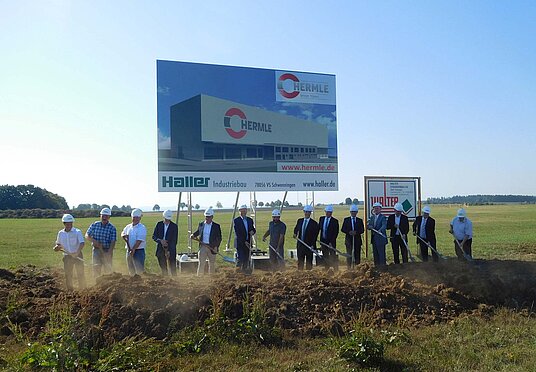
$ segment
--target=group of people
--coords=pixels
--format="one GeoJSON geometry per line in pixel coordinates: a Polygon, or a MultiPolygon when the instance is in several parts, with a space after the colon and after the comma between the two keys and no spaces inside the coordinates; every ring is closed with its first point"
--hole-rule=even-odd
{"type": "MultiPolygon", "coordinates": [[[[311,216],[314,207],[307,205],[303,208],[304,217],[298,219],[293,231],[293,237],[296,241],[297,270],[312,269],[314,255],[327,268],[338,270],[339,260],[338,255],[342,253],[347,259],[347,268],[360,264],[365,226],[363,219],[357,217],[358,205],[350,205],[350,216],[344,218],[340,231],[345,234],[345,253],[337,250],[337,239],[339,232],[339,222],[333,215],[333,206],[325,206],[325,215],[320,217],[317,223],[311,216]],[[316,244],[320,246],[321,256],[316,244]]],[[[63,258],[67,289],[73,289],[73,271],[76,271],[80,288],[85,286],[83,249],[86,239],[92,243],[92,263],[94,276],[112,272],[113,253],[117,238],[116,228],[110,221],[111,211],[108,207],[100,210],[100,220],[91,224],[84,237],[81,231],[73,226],[74,217],[68,213],[62,216],[64,228],[58,232],[54,250],[63,252],[63,258]]],[[[382,205],[376,202],[365,227],[370,231],[374,265],[386,265],[386,244],[391,241],[394,263],[407,262],[412,258],[408,245],[409,220],[399,202],[394,207],[395,213],[387,217],[382,212],[382,205]],[[390,230],[388,239],[386,230],[390,230]]],[[[204,219],[189,237],[199,242],[197,275],[214,272],[216,259],[222,239],[221,226],[213,220],[215,211],[209,207],[204,213],[204,219]]],[[[176,275],[178,227],[171,219],[173,214],[169,209],[163,212],[163,220],[156,224],[151,238],[157,243],[156,256],[163,275],[176,275]]],[[[141,222],[142,212],[139,208],[131,212],[132,221],[120,233],[125,243],[127,267],[131,275],[144,273],[147,229],[141,222]]],[[[247,216],[248,206],[242,205],[239,209],[240,214],[233,222],[236,251],[236,267],[248,275],[252,270],[253,239],[256,233],[253,219],[247,216]]],[[[428,261],[430,252],[433,261],[437,262],[440,256],[436,248],[435,221],[430,215],[432,210],[426,205],[412,225],[412,231],[420,250],[420,256],[423,261],[428,261]]],[[[286,225],[281,220],[281,211],[275,208],[272,212],[272,220],[262,238],[263,242],[268,238],[270,264],[275,271],[285,267],[284,252],[286,225]]],[[[463,260],[472,257],[472,223],[467,217],[464,209],[459,209],[457,215],[450,223],[450,232],[454,237],[456,257],[463,260]]]]}
{"type": "MultiPolygon", "coordinates": [[[[75,219],[71,214],[64,214],[62,218],[64,228],[58,232],[54,250],[63,252],[64,269],[66,278],[66,285],[67,289],[73,289],[73,271],[76,271],[79,287],[85,287],[84,260],[82,250],[85,244],[85,238],[92,243],[92,264],[94,276],[99,276],[103,273],[111,273],[113,269],[113,254],[117,238],[117,231],[115,226],[110,222],[111,212],[110,208],[103,208],[100,212],[100,220],[93,222],[89,227],[84,237],[80,229],[73,227],[75,219]]],[[[131,223],[125,226],[121,233],[121,237],[125,243],[127,267],[131,275],[140,274],[145,271],[145,254],[147,231],[146,227],[141,223],[142,213],[141,209],[134,209],[131,213],[131,223]]],[[[157,244],[156,255],[163,274],[176,275],[176,248],[178,233],[178,226],[171,221],[172,212],[168,210],[163,213],[164,219],[156,224],[152,238],[157,244]]]]}

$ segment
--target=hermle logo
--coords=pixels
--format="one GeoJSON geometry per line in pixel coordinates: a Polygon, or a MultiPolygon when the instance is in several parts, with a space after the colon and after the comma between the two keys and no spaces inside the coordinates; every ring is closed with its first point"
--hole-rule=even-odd
{"type": "Polygon", "coordinates": [[[232,107],[225,112],[224,119],[224,126],[226,131],[232,138],[239,139],[243,138],[247,133],[249,131],[272,133],[272,123],[266,123],[250,120],[248,120],[244,112],[238,108],[232,107]],[[235,124],[235,128],[239,126],[240,131],[234,130],[232,126],[231,119],[236,115],[239,119],[239,125],[235,124]]]}
{"type": "Polygon", "coordinates": [[[301,92],[329,94],[329,85],[325,83],[313,82],[301,82],[298,77],[291,73],[283,73],[279,78],[277,82],[277,87],[280,94],[284,97],[288,99],[292,99],[297,97],[301,92]]]}

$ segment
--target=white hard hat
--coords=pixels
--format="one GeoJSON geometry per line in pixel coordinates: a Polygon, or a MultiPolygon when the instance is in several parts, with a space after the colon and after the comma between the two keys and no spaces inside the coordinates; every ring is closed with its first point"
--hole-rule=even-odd
{"type": "Polygon", "coordinates": [[[142,215],[142,210],[138,208],[136,208],[131,211],[131,217],[141,217],[142,215]]]}
{"type": "Polygon", "coordinates": [[[165,210],[163,213],[163,217],[166,219],[170,220],[172,218],[173,214],[174,213],[170,210],[165,210]]]}
{"type": "Polygon", "coordinates": [[[244,204],[240,206],[239,209],[239,210],[246,209],[247,210],[248,209],[247,205],[244,204]]]}
{"type": "Polygon", "coordinates": [[[465,209],[462,208],[458,210],[457,215],[458,218],[464,218],[466,217],[466,213],[465,209]]]}
{"type": "Polygon", "coordinates": [[[179,261],[181,262],[185,262],[190,260],[189,256],[187,254],[183,254],[182,256],[181,254],[179,261]]]}
{"type": "Polygon", "coordinates": [[[311,212],[313,211],[313,207],[312,206],[307,204],[307,205],[304,206],[303,211],[306,212],[311,212]]]}
{"type": "Polygon", "coordinates": [[[104,207],[106,208],[102,208],[100,212],[100,215],[106,215],[111,216],[111,212],[110,208],[104,207]]]}
{"type": "Polygon", "coordinates": [[[354,204],[353,203],[350,207],[350,212],[358,212],[358,206],[354,204]]]}
{"type": "Polygon", "coordinates": [[[333,206],[331,205],[327,205],[325,208],[325,212],[333,212],[333,206]]]}
{"type": "Polygon", "coordinates": [[[73,222],[75,221],[74,217],[70,214],[64,214],[62,217],[62,222],[73,222]]]}
{"type": "Polygon", "coordinates": [[[378,202],[375,202],[373,205],[373,207],[378,207],[382,208],[382,204],[378,202]]]}
{"type": "Polygon", "coordinates": [[[212,208],[210,207],[206,209],[204,213],[204,216],[213,216],[214,214],[214,212],[212,208]]]}
{"type": "Polygon", "coordinates": [[[428,206],[424,206],[422,210],[423,214],[424,213],[430,214],[431,212],[431,208],[428,206]]]}
{"type": "Polygon", "coordinates": [[[272,217],[279,216],[281,216],[281,213],[279,209],[274,209],[272,212],[272,217]]]}
{"type": "Polygon", "coordinates": [[[403,207],[402,204],[398,203],[396,203],[394,207],[395,210],[401,212],[403,211],[403,207]]]}

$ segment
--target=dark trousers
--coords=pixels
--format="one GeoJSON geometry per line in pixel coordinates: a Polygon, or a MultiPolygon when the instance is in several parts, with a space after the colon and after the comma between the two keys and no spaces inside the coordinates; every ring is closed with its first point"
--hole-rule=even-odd
{"type": "MultiPolygon", "coordinates": [[[[339,265],[337,252],[322,245],[321,246],[321,250],[323,255],[324,261],[324,265],[326,269],[332,267],[336,270],[338,270],[339,265]]],[[[329,245],[330,242],[322,239],[321,242],[329,245]]],[[[335,247],[332,241],[331,246],[335,247]]]]}
{"type": "Polygon", "coordinates": [[[168,276],[168,266],[169,268],[169,272],[172,276],[176,276],[177,272],[176,249],[168,249],[168,258],[166,255],[166,250],[162,249],[158,249],[156,255],[163,276],[168,276]]]}
{"type": "MultiPolygon", "coordinates": [[[[423,262],[427,262],[429,257],[428,252],[429,249],[427,244],[421,241],[419,241],[420,250],[421,254],[421,259],[422,257],[423,262]]],[[[433,250],[431,250],[432,258],[434,262],[438,262],[439,261],[439,257],[435,251],[433,250]]]]}
{"type": "Polygon", "coordinates": [[[309,249],[301,244],[299,244],[297,248],[297,252],[298,270],[303,270],[304,268],[304,260],[305,262],[305,269],[307,270],[311,270],[313,265],[313,252],[309,249]]]}
{"type": "MultiPolygon", "coordinates": [[[[355,265],[361,264],[360,263],[360,262],[361,245],[358,245],[358,241],[355,237],[349,236],[349,240],[346,240],[346,253],[352,255],[353,253],[355,265]]],[[[347,257],[347,268],[351,269],[352,265],[352,257],[347,257]]]]}
{"type": "MultiPolygon", "coordinates": [[[[472,258],[472,238],[467,240],[463,246],[463,251],[472,258]]],[[[459,245],[456,241],[454,242],[455,248],[455,252],[459,260],[463,260],[464,261],[466,260],[463,253],[460,249],[459,245]]],[[[461,244],[463,240],[459,240],[457,241],[461,244]]]]}
{"type": "MultiPolygon", "coordinates": [[[[64,268],[66,280],[66,286],[68,290],[74,290],[73,283],[73,269],[76,269],[77,276],[79,288],[85,288],[86,286],[84,269],[84,265],[82,261],[76,258],[69,255],[64,255],[63,260],[64,264],[64,268]]],[[[83,258],[81,253],[77,257],[83,258]]]]}
{"type": "Polygon", "coordinates": [[[238,242],[237,240],[237,267],[242,268],[240,269],[245,270],[249,268],[250,262],[250,250],[245,244],[245,242],[238,242]]]}
{"type": "Polygon", "coordinates": [[[284,247],[278,247],[277,251],[281,257],[281,259],[270,247],[269,250],[269,254],[270,264],[273,271],[282,270],[285,268],[284,253],[284,247]]]}
{"type": "Polygon", "coordinates": [[[400,251],[402,255],[402,262],[407,264],[408,260],[408,252],[401,236],[399,235],[394,235],[396,236],[391,237],[391,242],[393,253],[394,263],[396,264],[400,264],[400,260],[399,253],[400,251]]]}

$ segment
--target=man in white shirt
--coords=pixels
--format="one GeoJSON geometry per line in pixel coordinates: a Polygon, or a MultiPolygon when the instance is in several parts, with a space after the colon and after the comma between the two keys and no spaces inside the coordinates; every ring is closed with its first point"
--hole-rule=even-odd
{"type": "Polygon", "coordinates": [[[64,214],[62,218],[64,229],[60,230],[58,233],[54,250],[63,252],[63,258],[66,281],[66,286],[68,290],[73,290],[73,268],[76,268],[78,282],[79,288],[85,288],[86,285],[83,261],[82,250],[85,244],[84,238],[81,231],[78,229],[73,227],[74,219],[72,215],[68,214],[64,214]]]}
{"type": "Polygon", "coordinates": [[[454,236],[455,240],[454,242],[456,254],[459,260],[466,260],[465,256],[467,255],[472,259],[472,240],[473,234],[472,229],[472,222],[466,216],[466,212],[463,208],[458,210],[457,216],[451,221],[450,228],[449,232],[454,236]],[[463,251],[459,248],[462,247],[463,251]]]}
{"type": "Polygon", "coordinates": [[[131,275],[141,274],[144,273],[145,251],[147,230],[145,226],[140,223],[142,215],[141,209],[136,208],[131,212],[132,222],[124,228],[121,234],[122,237],[125,242],[127,266],[131,275]]]}
{"type": "Polygon", "coordinates": [[[199,250],[198,254],[199,262],[197,273],[198,276],[205,273],[205,267],[208,259],[208,270],[209,274],[215,273],[215,265],[217,253],[222,240],[222,237],[220,225],[213,221],[214,212],[212,208],[207,208],[204,213],[205,219],[204,221],[199,223],[198,228],[190,237],[199,241],[199,250]]]}

